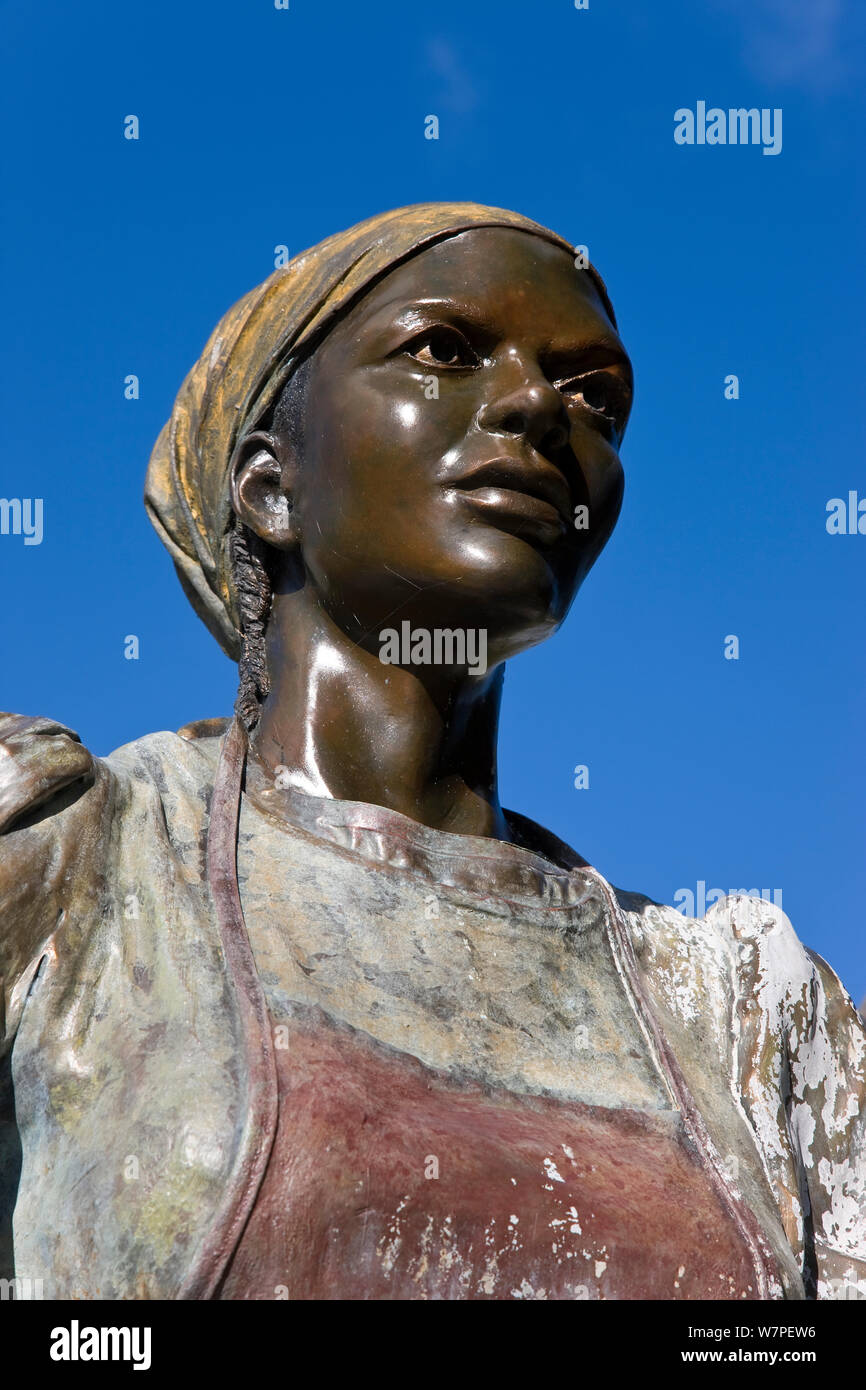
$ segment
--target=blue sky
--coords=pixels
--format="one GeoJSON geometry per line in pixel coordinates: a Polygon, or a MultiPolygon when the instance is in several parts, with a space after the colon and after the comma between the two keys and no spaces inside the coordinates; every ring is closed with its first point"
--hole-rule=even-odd
{"type": "Polygon", "coordinates": [[[830,960],[857,999],[866,994],[864,810],[864,535],[827,535],[827,500],[866,492],[862,425],[864,10],[849,0],[594,1],[582,12],[569,0],[436,0],[436,4],[295,0],[282,12],[269,0],[150,0],[144,5],[3,2],[0,10],[6,55],[0,102],[4,133],[3,226],[7,358],[3,376],[0,496],[44,498],[43,544],[1,534],[3,707],[65,721],[99,754],[142,734],[231,709],[236,673],[189,608],[140,503],[147,456],[183,378],[224,309],[271,272],[276,244],[298,251],[380,209],[418,201],[466,198],[519,209],[587,247],[608,284],[636,371],[637,399],[624,450],[626,498],[620,525],[556,640],[514,662],[507,676],[501,752],[503,800],[567,838],[613,882],[666,901],[695,886],[776,890],[801,937],[830,960]],[[783,110],[783,148],[775,157],[754,146],[677,146],[673,112],[697,104],[783,110]],[[139,635],[140,660],[123,659],[124,636],[139,635]],[[140,400],[123,399],[126,374],[140,376],[140,400]],[[123,118],[139,115],[140,140],[123,139],[123,118]],[[440,140],[424,140],[424,116],[439,115],[440,140]],[[590,788],[574,790],[574,765],[589,765],[590,788]],[[740,637],[739,661],[723,659],[726,635],[740,637]],[[724,378],[739,376],[740,399],[724,399],[724,378]]]}

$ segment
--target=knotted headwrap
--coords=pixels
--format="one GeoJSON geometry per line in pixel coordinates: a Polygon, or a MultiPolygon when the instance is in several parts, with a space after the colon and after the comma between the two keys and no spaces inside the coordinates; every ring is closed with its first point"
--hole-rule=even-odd
{"type": "MultiPolygon", "coordinates": [[[[145,487],[145,506],[158,534],[170,553],[188,599],[229,656],[237,661],[241,651],[240,617],[232,576],[229,545],[232,517],[229,489],[229,466],[238,439],[265,423],[293,369],[351,303],[398,264],[429,245],[475,227],[507,227],[530,231],[574,255],[574,248],[556,234],[517,213],[470,203],[431,203],[394,210],[369,219],[306,250],[241,298],[222,318],[184,382],[151,456],[145,487]]],[[[613,313],[601,279],[591,267],[587,269],[613,322],[613,313]]]]}

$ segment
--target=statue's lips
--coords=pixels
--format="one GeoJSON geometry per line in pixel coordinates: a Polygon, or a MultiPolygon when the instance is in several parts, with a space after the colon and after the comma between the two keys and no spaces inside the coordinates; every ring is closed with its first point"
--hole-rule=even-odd
{"type": "Polygon", "coordinates": [[[512,460],[498,460],[480,465],[447,485],[462,495],[474,508],[490,515],[492,522],[523,531],[529,525],[545,538],[556,539],[571,523],[570,491],[564,476],[552,467],[517,463],[512,460]]]}

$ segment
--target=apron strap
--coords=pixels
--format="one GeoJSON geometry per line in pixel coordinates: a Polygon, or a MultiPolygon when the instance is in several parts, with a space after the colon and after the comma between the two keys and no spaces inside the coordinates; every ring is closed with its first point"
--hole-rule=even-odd
{"type": "Polygon", "coordinates": [[[223,739],[212,795],[207,840],[207,879],[216,914],[230,992],[234,994],[236,1017],[240,1026],[241,1073],[247,1083],[240,1102],[245,1112],[238,1156],[210,1226],[178,1295],[181,1300],[214,1299],[251,1213],[267,1167],[276,1132],[278,1113],[278,1086],[270,1019],[246,926],[237,882],[237,844],[242,784],[247,754],[247,735],[238,717],[234,717],[223,739]]]}

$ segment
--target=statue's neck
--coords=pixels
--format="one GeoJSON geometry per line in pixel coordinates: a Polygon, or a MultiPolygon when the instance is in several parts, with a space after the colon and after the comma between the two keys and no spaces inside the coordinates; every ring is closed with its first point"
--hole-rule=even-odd
{"type": "Polygon", "coordinates": [[[497,797],[496,748],[503,667],[481,676],[461,675],[449,667],[383,664],[378,655],[352,642],[305,590],[275,596],[266,636],[270,691],[251,739],[251,754],[283,784],[312,795],[367,802],[387,807],[431,827],[455,832],[509,839],[508,828],[497,797]]]}

